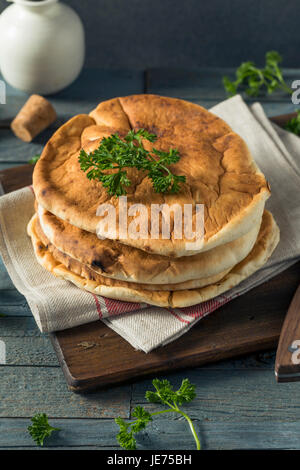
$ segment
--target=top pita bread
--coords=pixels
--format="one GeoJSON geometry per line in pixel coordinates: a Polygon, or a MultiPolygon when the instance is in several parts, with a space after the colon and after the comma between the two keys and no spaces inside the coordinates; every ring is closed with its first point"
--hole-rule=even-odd
{"type": "MultiPolygon", "coordinates": [[[[134,95],[103,102],[89,115],[77,115],[60,128],[48,142],[34,170],[33,183],[37,200],[40,205],[62,219],[79,228],[95,233],[99,219],[96,215],[97,207],[102,203],[110,203],[118,208],[118,198],[110,197],[100,182],[88,180],[85,173],[79,168],[78,157],[81,147],[90,152],[98,147],[102,138],[118,132],[122,138],[130,129],[144,128],[156,134],[158,138],[155,145],[158,149],[167,151],[171,147],[177,147],[181,156],[180,162],[172,167],[172,172],[186,176],[186,181],[178,194],[158,194],[154,192],[150,181],[143,172],[132,169],[127,170],[132,183],[128,190],[128,204],[143,203],[150,210],[151,203],[162,204],[189,204],[203,203],[205,207],[205,234],[203,246],[196,251],[186,250],[186,239],[178,240],[171,235],[171,239],[119,239],[123,243],[136,247],[146,251],[171,257],[189,256],[229,242],[247,233],[262,215],[265,202],[270,193],[267,182],[253,160],[245,143],[225,122],[200,106],[181,100],[151,95],[134,95]]],[[[145,147],[151,148],[146,141],[145,147]]]]}

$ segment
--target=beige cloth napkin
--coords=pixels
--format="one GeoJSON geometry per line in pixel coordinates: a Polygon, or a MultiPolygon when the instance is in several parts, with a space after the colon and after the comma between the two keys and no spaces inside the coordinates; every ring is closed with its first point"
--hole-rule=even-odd
{"type": "Polygon", "coordinates": [[[34,210],[33,206],[34,198],[32,190],[27,188],[0,197],[0,251],[9,274],[16,287],[26,298],[41,331],[49,332],[68,328],[100,319],[124,338],[135,348],[148,352],[181,336],[199,320],[222,305],[286,269],[300,258],[300,139],[271,124],[260,105],[256,103],[249,109],[239,95],[215,106],[212,111],[227,121],[235,131],[245,139],[256,161],[271,184],[272,195],[267,204],[274,215],[281,231],[281,241],[274,254],[265,267],[240,284],[223,295],[193,307],[182,309],[164,309],[145,305],[111,300],[85,292],[65,281],[56,278],[43,269],[35,259],[30,240],[26,234],[26,226],[34,210]]]}

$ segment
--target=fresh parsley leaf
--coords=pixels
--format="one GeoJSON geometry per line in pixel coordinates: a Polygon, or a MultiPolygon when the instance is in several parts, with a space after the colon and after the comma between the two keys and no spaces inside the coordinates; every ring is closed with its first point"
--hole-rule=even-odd
{"type": "Polygon", "coordinates": [[[168,380],[164,380],[154,379],[153,384],[157,392],[150,391],[146,392],[146,397],[149,402],[167,404],[171,402],[175,402],[181,405],[184,403],[188,403],[194,399],[196,395],[195,390],[195,386],[190,383],[188,379],[184,379],[179,390],[175,391],[171,385],[168,380]]]}
{"type": "Polygon", "coordinates": [[[181,386],[177,392],[176,391],[177,399],[178,400],[176,400],[178,404],[188,403],[192,401],[196,396],[195,387],[195,385],[191,384],[188,379],[184,379],[182,382],[181,386]]]}
{"type": "Polygon", "coordinates": [[[261,69],[256,66],[254,62],[248,61],[241,64],[236,71],[236,80],[232,81],[227,77],[223,77],[223,84],[226,91],[229,96],[235,95],[240,89],[245,91],[246,94],[253,97],[257,96],[261,92],[266,92],[269,94],[273,93],[276,89],[280,89],[290,94],[292,93],[292,89],[285,83],[280,66],[282,59],[281,55],[276,51],[268,51],[265,56],[265,66],[261,69]]]}
{"type": "Polygon", "coordinates": [[[136,441],[130,428],[130,424],[125,422],[122,418],[119,417],[115,419],[116,424],[118,424],[120,429],[120,430],[116,437],[121,447],[122,447],[129,450],[135,450],[136,448],[136,441]]]}
{"type": "Polygon", "coordinates": [[[288,130],[288,131],[300,136],[300,110],[297,111],[297,116],[292,118],[284,125],[284,129],[288,130]]]}
{"type": "Polygon", "coordinates": [[[110,195],[120,196],[126,194],[126,187],[130,186],[131,182],[127,175],[126,168],[136,168],[147,173],[147,177],[151,180],[155,192],[162,193],[170,192],[175,193],[180,192],[180,184],[185,182],[185,176],[173,174],[167,166],[175,164],[179,161],[180,157],[178,150],[171,148],[168,153],[152,147],[151,153],[144,148],[142,140],[144,139],[152,143],[157,139],[157,135],[149,133],[146,129],[139,129],[136,131],[131,129],[122,141],[118,134],[114,134],[101,140],[99,147],[91,153],[87,153],[83,148],[80,152],[79,161],[81,170],[85,172],[87,177],[91,180],[99,180],[106,189],[110,195]]]}
{"type": "Polygon", "coordinates": [[[34,164],[39,160],[40,156],[40,154],[37,154],[33,156],[28,162],[28,163],[33,164],[34,164]]]}
{"type": "Polygon", "coordinates": [[[37,445],[42,446],[43,446],[45,438],[49,437],[54,431],[58,431],[61,429],[52,427],[48,422],[48,418],[46,414],[44,413],[39,413],[41,414],[36,414],[32,419],[31,417],[32,424],[28,428],[29,433],[34,441],[35,441],[37,445]]]}
{"type": "Polygon", "coordinates": [[[229,96],[234,96],[236,93],[237,95],[237,90],[238,84],[235,82],[230,81],[230,79],[226,76],[224,76],[223,79],[223,84],[226,91],[229,96]]]}
{"type": "Polygon", "coordinates": [[[135,434],[146,428],[147,424],[151,421],[153,416],[164,413],[171,412],[179,413],[181,415],[187,420],[196,443],[197,450],[201,450],[201,445],[193,424],[191,418],[177,406],[192,401],[196,395],[194,385],[190,383],[188,379],[184,379],[179,389],[175,392],[169,381],[165,379],[161,380],[155,378],[152,383],[156,391],[147,391],[145,396],[148,401],[152,403],[157,403],[168,406],[168,408],[152,413],[150,413],[141,406],[137,406],[132,413],[133,421],[126,422],[125,420],[119,417],[115,419],[116,424],[118,424],[120,429],[117,435],[117,439],[121,447],[128,450],[136,450],[136,444],[135,434]]]}

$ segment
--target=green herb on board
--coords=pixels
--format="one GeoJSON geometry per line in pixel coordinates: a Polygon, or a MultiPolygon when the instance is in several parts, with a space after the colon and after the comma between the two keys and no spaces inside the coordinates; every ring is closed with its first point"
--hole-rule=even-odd
{"type": "Polygon", "coordinates": [[[33,156],[28,162],[28,163],[33,164],[34,164],[39,160],[40,156],[40,154],[37,154],[33,156]]]}
{"type": "Polygon", "coordinates": [[[33,418],[31,418],[32,423],[33,424],[28,427],[28,431],[32,438],[36,443],[39,447],[44,445],[44,440],[52,434],[52,432],[61,430],[59,428],[55,428],[51,426],[48,422],[48,418],[46,414],[44,413],[38,413],[40,414],[36,414],[33,418]]]}
{"type": "Polygon", "coordinates": [[[197,450],[201,450],[201,445],[192,421],[188,415],[179,408],[182,404],[191,402],[196,397],[195,387],[187,378],[183,380],[179,389],[175,391],[168,380],[163,380],[155,379],[152,381],[155,391],[147,391],[145,396],[148,401],[153,403],[166,405],[169,408],[151,413],[146,410],[141,406],[137,406],[132,412],[133,420],[128,422],[119,417],[114,420],[119,426],[120,430],[116,437],[121,447],[127,450],[136,450],[136,442],[135,435],[139,432],[145,429],[154,416],[169,412],[177,413],[184,417],[187,421],[195,441],[197,450]]]}
{"type": "Polygon", "coordinates": [[[261,92],[266,92],[270,94],[279,89],[291,94],[293,91],[286,83],[283,78],[282,71],[279,64],[282,62],[282,57],[277,51],[268,51],[265,56],[265,66],[261,69],[256,66],[254,62],[248,61],[241,64],[236,71],[236,80],[232,81],[226,76],[223,77],[223,84],[226,91],[229,96],[232,96],[236,94],[240,91],[244,91],[248,96],[257,96],[261,92]]]}
{"type": "Polygon", "coordinates": [[[300,136],[300,110],[297,111],[297,116],[296,116],[292,118],[284,125],[284,129],[288,130],[288,131],[300,136]]]}

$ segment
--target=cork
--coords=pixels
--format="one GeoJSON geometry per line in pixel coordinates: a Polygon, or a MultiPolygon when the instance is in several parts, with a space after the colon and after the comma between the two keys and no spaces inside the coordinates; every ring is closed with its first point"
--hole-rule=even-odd
{"type": "Polygon", "coordinates": [[[57,115],[51,103],[42,96],[34,94],[30,96],[11,124],[11,129],[17,137],[26,142],[31,142],[35,136],[36,136],[56,120],[57,115]]]}

